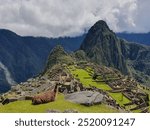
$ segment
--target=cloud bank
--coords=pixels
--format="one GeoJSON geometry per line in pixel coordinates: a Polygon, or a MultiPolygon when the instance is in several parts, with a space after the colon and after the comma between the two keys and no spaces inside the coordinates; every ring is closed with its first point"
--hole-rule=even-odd
{"type": "Polygon", "coordinates": [[[47,36],[48,37],[71,36],[75,36],[80,35],[87,31],[95,22],[102,19],[106,21],[112,30],[116,32],[120,32],[124,31],[131,32],[146,32],[150,31],[150,7],[149,9],[150,1],[148,0],[0,0],[0,28],[4,28],[9,29],[21,35],[47,36]]]}

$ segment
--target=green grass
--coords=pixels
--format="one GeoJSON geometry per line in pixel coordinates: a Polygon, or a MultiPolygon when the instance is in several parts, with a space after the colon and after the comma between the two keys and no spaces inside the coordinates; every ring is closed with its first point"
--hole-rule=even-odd
{"type": "Polygon", "coordinates": [[[134,110],[131,112],[136,113],[140,113],[141,111],[139,108],[138,110],[134,110]]]}
{"type": "MultiPolygon", "coordinates": [[[[88,87],[90,86],[88,85],[94,86],[98,88],[100,88],[104,90],[104,91],[111,90],[112,90],[111,87],[109,87],[105,82],[101,82],[103,81],[101,76],[100,78],[99,76],[100,79],[98,79],[102,81],[100,82],[98,82],[94,81],[87,71],[86,71],[87,69],[92,71],[89,67],[87,68],[84,69],[86,70],[77,68],[74,66],[69,66],[69,69],[70,71],[75,77],[76,78],[80,79],[80,82],[84,84],[83,85],[87,86],[88,87]]],[[[110,96],[117,101],[117,103],[121,106],[125,106],[123,105],[130,102],[130,100],[124,96],[121,95],[123,94],[121,93],[109,93],[110,96]],[[123,98],[123,99],[122,101],[122,96],[123,98]]]]}
{"type": "Polygon", "coordinates": [[[104,90],[111,90],[111,88],[106,84],[104,82],[100,82],[100,83],[94,81],[87,71],[82,69],[70,69],[71,73],[76,77],[74,78],[79,78],[81,83],[83,83],[84,86],[89,87],[91,85],[92,86],[96,86],[94,87],[100,88],[104,90]]]}
{"type": "Polygon", "coordinates": [[[0,112],[3,113],[44,113],[48,110],[58,110],[62,112],[65,110],[70,109],[76,110],[80,112],[81,113],[114,113],[118,112],[118,110],[111,108],[103,104],[93,106],[89,107],[78,104],[72,103],[68,101],[64,100],[64,98],[63,94],[59,94],[56,101],[54,102],[49,103],[40,105],[33,105],[32,106],[31,101],[18,101],[2,106],[4,105],[0,105],[0,112]]]}
{"type": "Polygon", "coordinates": [[[122,93],[109,93],[110,96],[117,101],[117,104],[118,102],[121,106],[125,106],[123,105],[130,102],[130,100],[124,96],[122,96],[122,93]]]}

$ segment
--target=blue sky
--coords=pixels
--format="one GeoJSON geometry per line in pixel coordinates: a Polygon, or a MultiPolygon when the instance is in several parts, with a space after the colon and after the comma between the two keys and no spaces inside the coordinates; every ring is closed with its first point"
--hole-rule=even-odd
{"type": "Polygon", "coordinates": [[[49,37],[70,36],[75,36],[83,34],[87,30],[98,20],[105,20],[113,31],[118,32],[126,31],[129,32],[150,32],[150,10],[149,6],[150,4],[150,0],[0,0],[0,28],[9,29],[21,35],[45,36],[49,37]]]}

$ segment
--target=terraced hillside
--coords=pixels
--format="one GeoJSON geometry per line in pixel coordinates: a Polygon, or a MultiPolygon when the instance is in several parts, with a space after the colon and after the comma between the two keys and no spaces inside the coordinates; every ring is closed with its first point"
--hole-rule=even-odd
{"type": "MultiPolygon", "coordinates": [[[[53,81],[58,79],[59,73],[57,73],[57,69],[61,69],[59,65],[56,65],[51,71],[51,73],[47,73],[44,76],[33,79],[28,80],[28,82],[24,83],[22,83],[13,88],[10,92],[4,94],[5,98],[9,98],[12,99],[17,98],[19,99],[14,102],[10,103],[6,105],[0,105],[0,112],[47,112],[48,110],[53,111],[51,110],[62,112],[66,110],[75,110],[79,112],[98,112],[96,113],[103,112],[111,113],[114,112],[142,112],[142,109],[130,110],[138,105],[134,103],[130,105],[126,106],[124,106],[132,101],[124,95],[123,92],[113,92],[113,88],[108,85],[110,81],[117,81],[119,77],[122,78],[117,70],[116,73],[108,68],[106,68],[100,67],[106,70],[102,72],[106,73],[104,78],[100,73],[96,79],[94,78],[95,72],[93,65],[88,65],[84,64],[86,65],[65,65],[62,70],[69,74],[71,74],[75,80],[83,84],[84,88],[88,91],[99,91],[104,94],[107,98],[107,100],[101,104],[96,105],[92,106],[86,106],[74,103],[68,101],[64,99],[65,94],[61,92],[60,91],[58,95],[56,100],[57,101],[46,104],[36,105],[37,106],[32,105],[32,104],[31,100],[22,99],[23,96],[27,96],[29,97],[36,94],[36,93],[40,93],[42,91],[46,91],[49,89],[50,85],[53,81]],[[46,83],[50,82],[50,84],[49,85],[46,83]],[[51,78],[55,77],[55,79],[51,78]]],[[[145,91],[150,93],[149,90],[145,90],[145,91]]],[[[139,89],[143,90],[143,87],[139,89]]]]}
{"type": "MultiPolygon", "coordinates": [[[[84,86],[89,87],[93,86],[97,88],[101,89],[105,92],[107,92],[110,97],[116,101],[119,106],[123,108],[127,111],[136,112],[142,112],[143,108],[135,109],[135,110],[133,109],[137,107],[137,104],[133,103],[131,105],[132,100],[125,95],[124,94],[122,90],[121,92],[118,88],[119,91],[115,92],[112,87],[108,86],[109,82],[106,83],[106,79],[108,82],[108,80],[114,82],[122,79],[119,79],[115,73],[107,73],[107,72],[104,74],[102,74],[106,76],[104,78],[101,73],[95,81],[93,78],[94,73],[94,69],[93,69],[88,66],[84,67],[77,66],[73,66],[73,65],[68,67],[69,72],[71,72],[75,78],[79,80],[84,86]],[[125,105],[128,104],[131,104],[129,105],[125,105]]],[[[150,94],[150,91],[148,90],[144,90],[141,88],[140,90],[150,94]]],[[[125,82],[126,79],[122,77],[125,82]]],[[[103,72],[105,72],[104,70],[103,72]]],[[[149,96],[150,98],[150,95],[149,96]]]]}
{"type": "Polygon", "coordinates": [[[64,51],[62,47],[56,46],[50,54],[45,71],[41,74],[34,78],[28,79],[28,81],[13,86],[11,90],[1,95],[0,98],[1,105],[0,106],[0,112],[54,112],[62,112],[66,111],[77,112],[105,112],[109,113],[116,112],[148,112],[149,106],[149,96],[150,90],[147,88],[142,86],[130,77],[122,75],[118,70],[104,66],[96,64],[84,59],[84,56],[78,60],[76,54],[69,55],[68,53],[64,51]],[[56,99],[51,101],[45,102],[45,93],[54,91],[54,90],[58,84],[58,93],[56,99]],[[40,105],[33,105],[33,97],[40,97],[40,105]],[[67,57],[68,61],[64,60],[64,57],[67,57]]]}

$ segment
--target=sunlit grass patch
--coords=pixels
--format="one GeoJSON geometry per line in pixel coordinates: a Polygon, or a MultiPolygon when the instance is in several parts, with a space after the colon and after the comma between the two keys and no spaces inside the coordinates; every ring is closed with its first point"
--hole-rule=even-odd
{"type": "Polygon", "coordinates": [[[80,79],[80,81],[83,85],[87,87],[92,86],[96,86],[94,87],[100,88],[104,90],[111,90],[111,88],[104,82],[95,82],[86,70],[82,69],[73,69],[75,70],[70,70],[71,72],[75,77],[75,78],[80,79]]]}
{"type": "Polygon", "coordinates": [[[117,101],[117,104],[118,102],[121,106],[125,106],[123,105],[130,102],[130,100],[129,99],[122,95],[122,93],[109,93],[110,96],[117,101]]]}
{"type": "Polygon", "coordinates": [[[59,94],[56,101],[55,102],[51,102],[46,104],[37,105],[33,105],[32,106],[31,101],[18,101],[11,103],[7,105],[0,105],[0,112],[3,113],[44,113],[48,111],[46,110],[57,110],[61,112],[62,112],[69,109],[76,110],[79,112],[84,113],[111,113],[118,112],[118,110],[111,108],[103,104],[93,106],[89,107],[78,104],[73,103],[65,100],[63,94],[59,94]]]}

